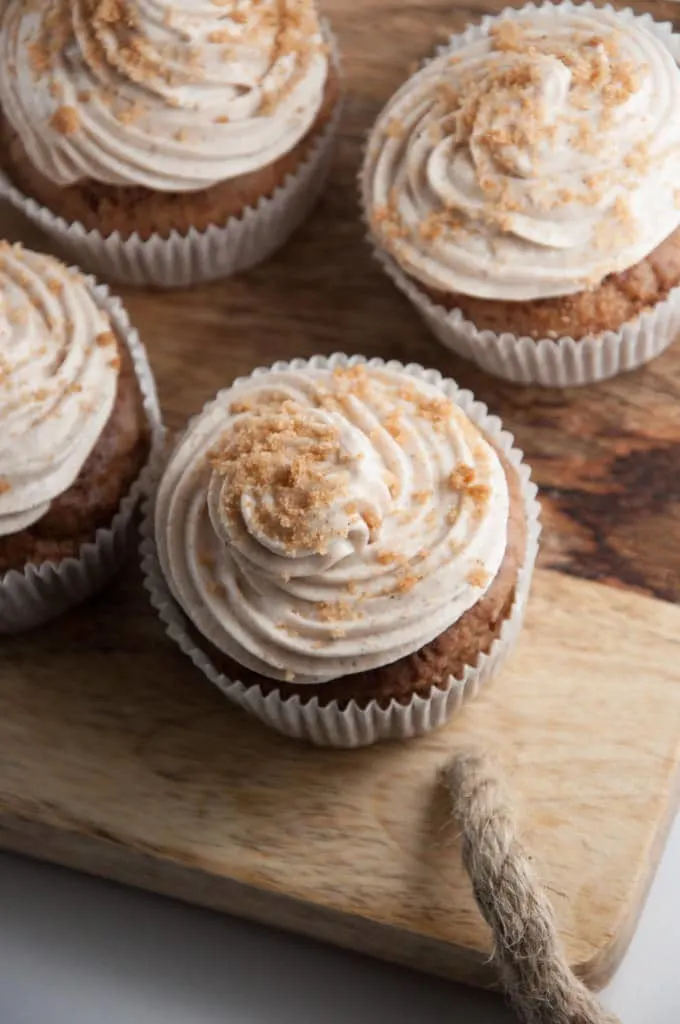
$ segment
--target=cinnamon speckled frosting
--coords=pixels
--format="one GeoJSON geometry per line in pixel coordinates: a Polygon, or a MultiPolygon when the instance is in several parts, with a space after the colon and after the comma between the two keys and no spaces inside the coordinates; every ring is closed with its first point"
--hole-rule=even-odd
{"type": "Polygon", "coordinates": [[[269,678],[313,684],[387,664],[420,649],[452,625],[486,593],[501,565],[506,548],[509,502],[507,480],[498,456],[478,430],[436,384],[399,369],[361,364],[334,370],[314,366],[258,373],[224,392],[192,422],[171,457],[157,492],[154,531],[161,565],[173,595],[203,636],[236,662],[269,678]]]}
{"type": "Polygon", "coordinates": [[[34,166],[50,181],[65,187],[87,179],[111,185],[141,186],[160,191],[187,192],[203,189],[270,164],[289,151],[309,132],[321,105],[329,65],[313,0],[35,0],[9,0],[2,21],[0,40],[0,104],[34,166]]]}
{"type": "Polygon", "coordinates": [[[82,277],[51,257],[0,242],[0,536],[15,534],[36,522],[48,511],[51,501],[66,491],[75,481],[108,420],[115,401],[120,363],[116,339],[105,314],[98,308],[82,277]]]}
{"type": "Polygon", "coordinates": [[[606,275],[628,269],[652,252],[680,223],[680,72],[671,53],[671,27],[623,13],[566,3],[509,13],[453,40],[449,51],[428,64],[396,93],[379,118],[370,138],[363,176],[363,198],[375,240],[392,254],[408,274],[435,291],[497,300],[529,300],[574,293],[599,283],[606,275]]]}

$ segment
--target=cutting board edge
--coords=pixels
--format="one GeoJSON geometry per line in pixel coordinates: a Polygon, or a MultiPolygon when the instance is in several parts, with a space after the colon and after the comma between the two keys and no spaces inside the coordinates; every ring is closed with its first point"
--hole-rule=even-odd
{"type": "Polygon", "coordinates": [[[680,761],[676,758],[673,771],[669,780],[670,784],[665,816],[661,817],[655,833],[652,837],[635,886],[626,905],[622,910],[618,924],[604,944],[589,960],[573,964],[574,970],[591,989],[599,991],[609,984],[624,959],[635,933],[663,855],[673,823],[680,808],[680,761]]]}
{"type": "MultiPolygon", "coordinates": [[[[9,813],[0,807],[0,849],[144,891],[281,930],[410,969],[468,985],[490,989],[497,987],[496,975],[490,963],[488,950],[473,950],[387,924],[312,903],[278,890],[260,888],[229,876],[208,875],[191,866],[127,847],[110,839],[38,822],[26,816],[9,813]]],[[[632,939],[680,800],[680,769],[675,772],[673,800],[669,801],[669,811],[654,837],[636,888],[603,946],[586,959],[571,965],[589,987],[598,991],[608,983],[622,961],[632,939]]]]}
{"type": "Polygon", "coordinates": [[[176,899],[187,904],[280,930],[389,963],[456,982],[484,988],[496,988],[496,979],[490,966],[488,954],[445,943],[384,923],[348,914],[271,889],[259,888],[227,876],[207,875],[195,868],[125,847],[109,840],[68,831],[57,831],[48,825],[5,813],[0,807],[0,849],[156,895],[176,899]],[[123,851],[129,863],[123,863],[117,855],[123,851]]]}

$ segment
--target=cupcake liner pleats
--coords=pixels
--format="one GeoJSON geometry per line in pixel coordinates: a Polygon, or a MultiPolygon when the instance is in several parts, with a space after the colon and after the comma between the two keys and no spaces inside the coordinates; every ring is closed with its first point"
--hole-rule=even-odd
{"type": "MultiPolygon", "coordinates": [[[[308,154],[297,169],[274,192],[223,225],[210,226],[206,231],[191,230],[185,236],[173,231],[167,239],[157,235],[145,240],[136,235],[125,238],[116,233],[106,237],[77,223],[70,223],[20,192],[0,168],[0,196],[47,234],[65,255],[89,272],[116,283],[132,286],[165,289],[183,288],[228,277],[261,263],[283,246],[310,213],[323,191],[332,161],[334,145],[342,113],[343,103],[340,97],[328,123],[312,142],[308,154]]],[[[329,44],[335,69],[340,73],[339,53],[336,41],[328,24],[324,22],[324,34],[329,44]]]]}
{"type": "Polygon", "coordinates": [[[20,632],[43,624],[98,592],[112,579],[134,547],[136,532],[135,514],[153,464],[159,460],[165,440],[155,383],[145,349],[120,300],[110,294],[108,288],[89,278],[87,284],[96,303],[109,317],[114,333],[130,352],[137,378],[150,431],[150,453],[145,467],[122,502],[110,525],[98,530],[94,539],[81,547],[78,556],[38,565],[27,565],[23,571],[12,570],[0,576],[0,636],[20,632]]]}
{"type": "Polygon", "coordinates": [[[565,388],[595,383],[639,367],[660,355],[674,340],[680,331],[680,287],[672,290],[666,299],[617,330],[578,339],[567,336],[558,339],[519,337],[511,333],[498,334],[490,330],[480,330],[458,310],[449,311],[433,302],[398,266],[390,256],[375,248],[374,255],[392,281],[407,296],[435,337],[447,348],[493,375],[518,384],[565,388]]]}
{"type": "MultiPolygon", "coordinates": [[[[518,576],[513,608],[487,654],[481,654],[476,664],[468,666],[460,679],[450,678],[444,688],[434,688],[426,698],[415,696],[405,705],[394,701],[384,709],[375,702],[364,708],[354,701],[342,708],[336,700],[322,707],[317,698],[305,701],[298,696],[285,699],[276,691],[265,694],[258,685],[248,686],[221,673],[195,638],[186,616],[173,597],[161,570],[154,538],[154,502],[163,467],[159,465],[150,479],[144,506],[141,554],[146,587],[169,636],[203,673],[232,702],[280,733],[321,746],[341,748],[354,748],[389,739],[406,739],[418,736],[442,725],[498,671],[513,648],[522,626],[536,558],[540,533],[540,507],[537,500],[537,490],[521,450],[515,447],[512,435],[504,431],[500,420],[489,413],[485,405],[434,370],[426,370],[414,363],[405,367],[395,361],[385,364],[441,388],[444,394],[455,401],[519,474],[527,531],[526,555],[518,576]]],[[[385,365],[384,360],[336,355],[274,364],[272,371],[344,367],[365,363],[368,368],[385,365]]],[[[254,374],[267,374],[268,370],[259,368],[254,374]]]]}

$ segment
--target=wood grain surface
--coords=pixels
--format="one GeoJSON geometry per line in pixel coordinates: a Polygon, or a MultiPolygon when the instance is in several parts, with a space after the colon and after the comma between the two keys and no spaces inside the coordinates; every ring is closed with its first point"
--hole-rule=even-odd
{"type": "Polygon", "coordinates": [[[469,982],[490,983],[489,935],[472,899],[455,838],[445,825],[437,790],[437,772],[460,743],[478,742],[500,757],[518,806],[521,832],[552,895],[570,959],[593,985],[604,983],[629,940],[664,839],[677,789],[680,752],[680,691],[676,668],[680,646],[680,609],[663,602],[542,570],[538,576],[520,649],[506,671],[447,728],[416,741],[348,753],[315,750],[279,737],[224,704],[224,700],[171,645],[152,616],[134,573],[83,612],[72,614],[30,639],[4,639],[0,651],[0,845],[321,938],[394,961],[469,982]]]}
{"type": "MultiPolygon", "coordinates": [[[[441,349],[369,256],[358,217],[355,180],[365,133],[389,94],[433,47],[471,18],[501,9],[500,2],[324,0],[343,50],[349,97],[331,183],[315,215],[280,255],[246,276],[189,292],[124,295],[153,360],[167,422],[175,429],[233,377],[276,359],[339,350],[432,364],[473,390],[501,415],[531,459],[542,488],[545,530],[540,571],[520,654],[497,684],[448,729],[420,742],[347,755],[310,751],[273,736],[229,708],[162,635],[133,570],[106,596],[36,635],[2,641],[0,648],[0,841],[12,848],[278,924],[464,980],[488,982],[488,939],[453,850],[438,843],[432,804],[437,769],[455,744],[474,736],[500,752],[518,794],[523,827],[556,901],[570,956],[593,984],[603,982],[628,940],[671,813],[680,757],[680,688],[676,673],[680,610],[670,605],[680,597],[680,343],[647,368],[605,384],[568,393],[522,388],[496,381],[441,349]]],[[[1,233],[46,248],[45,242],[7,211],[0,210],[1,233]]],[[[680,22],[680,8],[669,0],[632,5],[680,22]]]]}

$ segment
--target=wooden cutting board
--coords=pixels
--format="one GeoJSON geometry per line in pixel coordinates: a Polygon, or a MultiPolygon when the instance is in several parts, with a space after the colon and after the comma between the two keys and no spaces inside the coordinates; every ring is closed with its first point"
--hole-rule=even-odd
{"type": "MultiPolygon", "coordinates": [[[[449,977],[489,984],[489,936],[475,908],[456,845],[443,841],[436,797],[437,771],[459,744],[479,740],[502,759],[516,796],[522,831],[553,898],[570,959],[594,986],[605,982],[629,941],[673,813],[680,775],[680,431],[680,343],[643,371],[586,390],[562,393],[502,385],[442,351],[369,257],[356,215],[355,177],[363,135],[387,96],[434,43],[475,15],[502,4],[385,0],[325,0],[343,47],[350,97],[332,181],[316,215],[279,256],[249,275],[185,294],[127,294],[129,308],[150,350],[168,423],[176,429],[222,385],[259,363],[338,349],[433,364],[471,388],[500,414],[529,454],[542,488],[545,531],[539,571],[519,652],[498,680],[448,728],[419,741],[349,753],[312,750],[274,735],[229,706],[168,641],[149,607],[134,566],[107,595],[34,635],[2,640],[0,647],[0,842],[4,847],[277,925],[449,977]]],[[[35,234],[4,210],[0,214],[3,233],[41,245],[35,234]]],[[[670,18],[678,7],[656,0],[638,6],[670,18]]]]}

